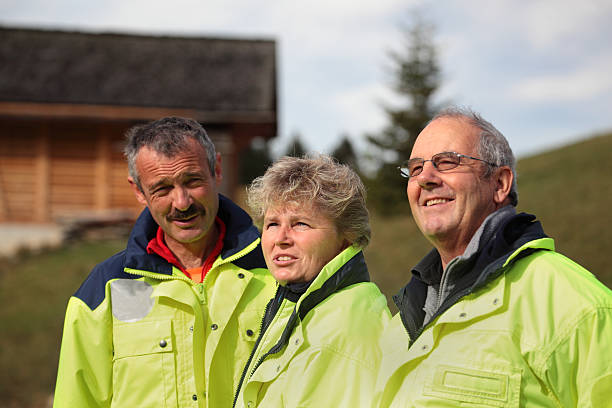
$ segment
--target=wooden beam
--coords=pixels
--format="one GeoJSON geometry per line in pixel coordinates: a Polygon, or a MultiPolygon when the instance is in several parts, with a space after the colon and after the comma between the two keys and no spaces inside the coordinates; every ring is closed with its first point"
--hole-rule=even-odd
{"type": "Polygon", "coordinates": [[[185,108],[124,106],[105,105],[67,104],[52,103],[54,104],[19,102],[10,102],[0,101],[0,116],[19,117],[78,118],[113,120],[148,121],[167,116],[180,116],[192,118],[206,124],[246,123],[244,124],[271,123],[276,124],[276,112],[264,111],[207,111],[185,108]]]}
{"type": "Polygon", "coordinates": [[[95,166],[94,186],[94,191],[95,197],[94,206],[96,210],[105,210],[110,208],[110,197],[111,193],[110,184],[110,171],[111,151],[110,138],[106,128],[102,123],[97,129],[97,154],[95,166]]]}
{"type": "Polygon", "coordinates": [[[6,196],[3,190],[4,190],[4,186],[2,180],[2,172],[0,168],[0,222],[4,222],[8,221],[8,211],[7,206],[5,202],[6,200],[6,196]]]}
{"type": "Polygon", "coordinates": [[[42,124],[36,138],[35,180],[34,203],[34,220],[38,222],[49,222],[51,219],[50,196],[50,173],[49,140],[48,127],[42,124]]]}

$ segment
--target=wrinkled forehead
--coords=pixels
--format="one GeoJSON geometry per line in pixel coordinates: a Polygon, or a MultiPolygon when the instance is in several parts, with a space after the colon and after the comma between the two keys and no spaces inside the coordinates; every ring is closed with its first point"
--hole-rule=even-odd
{"type": "Polygon", "coordinates": [[[477,128],[464,119],[460,118],[449,118],[443,117],[435,120],[428,124],[418,136],[415,142],[410,158],[414,158],[418,157],[428,159],[435,154],[443,152],[448,152],[452,151],[463,154],[472,155],[477,153],[478,146],[479,132],[477,128]]]}
{"type": "Polygon", "coordinates": [[[144,153],[149,154],[154,154],[166,158],[173,158],[189,154],[195,154],[201,157],[208,157],[206,150],[199,141],[191,137],[185,137],[185,138],[174,141],[174,143],[167,142],[162,141],[145,144],[139,147],[136,153],[136,157],[137,157],[144,153]]]}
{"type": "Polygon", "coordinates": [[[210,174],[208,160],[205,154],[200,150],[185,150],[176,154],[166,154],[155,150],[147,146],[139,150],[138,156],[136,158],[136,166],[141,178],[166,176],[175,175],[179,173],[201,173],[206,175],[210,174]]]}

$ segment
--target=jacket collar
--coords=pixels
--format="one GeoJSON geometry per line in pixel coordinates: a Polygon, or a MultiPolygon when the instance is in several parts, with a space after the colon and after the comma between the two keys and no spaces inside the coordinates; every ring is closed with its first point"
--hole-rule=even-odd
{"type": "MultiPolygon", "coordinates": [[[[129,237],[126,249],[126,267],[135,270],[143,270],[166,275],[172,275],[172,266],[161,257],[155,254],[148,254],[146,250],[149,241],[155,237],[158,227],[148,208],[145,208],[139,216],[129,237]]],[[[219,207],[217,215],[226,225],[226,233],[221,254],[221,259],[227,259],[238,254],[259,239],[259,234],[250,217],[246,212],[223,195],[219,194],[219,207]]],[[[244,265],[245,269],[253,267],[266,267],[259,245],[255,250],[241,262],[249,265],[244,265]]]]}
{"type": "Polygon", "coordinates": [[[241,208],[229,199],[219,193],[219,205],[218,216],[225,224],[227,229],[221,254],[222,259],[227,259],[237,254],[242,251],[260,237],[258,230],[253,224],[251,217],[241,208]]]}
{"type": "MultiPolygon", "coordinates": [[[[298,300],[278,342],[264,355],[278,353],[288,341],[291,334],[298,321],[304,319],[308,312],[332,294],[356,283],[371,281],[369,275],[363,254],[362,249],[351,245],[343,251],[328,263],[324,267],[305,292],[298,300]]],[[[270,301],[269,307],[280,306],[287,291],[285,287],[280,286],[275,298],[270,301]]],[[[275,310],[267,310],[263,320],[261,336],[279,308],[275,310]]]]}
{"type": "MultiPolygon", "coordinates": [[[[498,232],[492,239],[482,243],[473,256],[470,266],[458,279],[453,290],[434,315],[429,321],[432,321],[463,297],[475,291],[500,275],[507,268],[502,268],[531,253],[536,250],[550,248],[540,245],[538,240],[546,237],[540,224],[533,215],[521,213],[507,218],[499,227],[498,232]]],[[[412,271],[412,279],[393,299],[399,309],[401,318],[412,342],[416,339],[422,330],[422,325],[425,314],[423,308],[427,294],[427,287],[433,283],[437,277],[441,276],[441,263],[439,253],[434,248],[412,271]]]]}
{"type": "Polygon", "coordinates": [[[299,312],[300,319],[304,318],[308,312],[325,299],[335,292],[356,283],[370,281],[369,275],[361,247],[349,246],[334,258],[327,264],[323,268],[299,300],[296,306],[299,312]]]}

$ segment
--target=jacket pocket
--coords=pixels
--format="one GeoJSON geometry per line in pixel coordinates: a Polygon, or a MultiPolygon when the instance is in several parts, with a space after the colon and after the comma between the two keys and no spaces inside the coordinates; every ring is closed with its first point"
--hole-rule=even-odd
{"type": "Polygon", "coordinates": [[[433,379],[424,386],[424,395],[441,399],[454,401],[465,406],[518,407],[520,399],[520,388],[521,376],[520,372],[497,372],[444,365],[440,365],[435,368],[433,379]]]}
{"type": "Polygon", "coordinates": [[[175,370],[174,341],[172,334],[172,321],[155,321],[117,324],[113,327],[114,343],[113,382],[113,392],[112,407],[118,407],[136,406],[141,407],[176,407],[177,396],[175,370]]]}

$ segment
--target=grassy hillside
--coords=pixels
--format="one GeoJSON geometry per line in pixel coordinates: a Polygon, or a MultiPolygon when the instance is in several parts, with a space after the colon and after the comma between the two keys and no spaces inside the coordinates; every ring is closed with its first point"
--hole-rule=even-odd
{"type": "MultiPolygon", "coordinates": [[[[609,254],[612,249],[612,212],[607,208],[612,199],[612,134],[607,134],[552,151],[519,160],[517,167],[519,196],[518,210],[534,214],[540,219],[547,234],[555,239],[557,250],[586,267],[608,286],[612,288],[612,270],[609,266],[609,254]]],[[[422,236],[411,218],[405,217],[382,219],[373,216],[372,223],[373,232],[372,243],[366,251],[366,257],[372,278],[388,297],[396,293],[409,279],[411,269],[431,247],[422,236]]]]}
{"type": "Polygon", "coordinates": [[[55,382],[59,350],[64,314],[68,299],[76,290],[94,265],[120,249],[124,242],[85,242],[67,246],[63,248],[40,253],[22,252],[13,258],[0,260],[0,330],[2,334],[0,338],[0,407],[47,407],[55,382]]]}
{"type": "MultiPolygon", "coordinates": [[[[0,261],[0,405],[4,407],[45,407],[54,387],[64,310],[69,296],[75,291],[94,264],[104,259],[124,246],[125,240],[108,242],[82,242],[44,253],[22,253],[16,257],[0,261]]],[[[611,184],[612,168],[612,135],[606,135],[554,151],[523,159],[519,163],[519,210],[537,214],[547,233],[556,239],[558,250],[592,270],[607,286],[612,287],[612,271],[608,266],[608,251],[612,250],[612,214],[606,209],[612,198],[611,184]]],[[[410,217],[384,218],[372,216],[373,239],[366,255],[373,279],[387,296],[394,294],[408,281],[410,268],[430,249],[429,243],[423,238],[410,217]]]]}
{"type": "Polygon", "coordinates": [[[609,208],[612,198],[612,133],[551,152],[521,160],[518,166],[519,210],[535,213],[540,219],[547,234],[556,240],[557,250],[581,264],[600,278],[608,287],[612,287],[612,271],[609,256],[612,249],[612,213],[609,208]]]}

